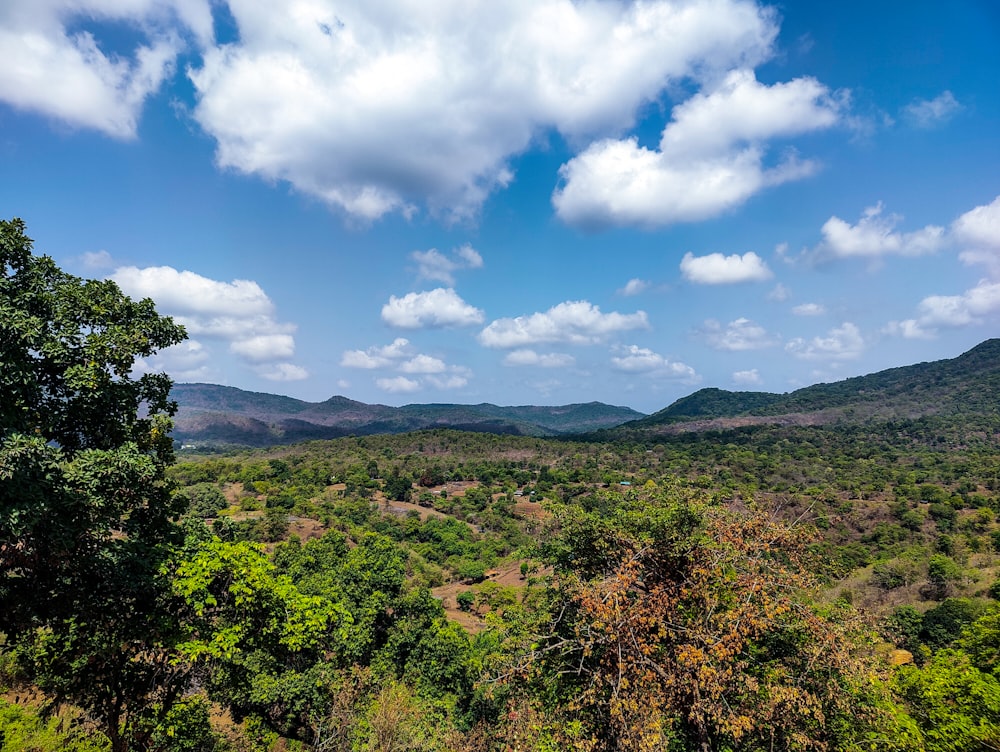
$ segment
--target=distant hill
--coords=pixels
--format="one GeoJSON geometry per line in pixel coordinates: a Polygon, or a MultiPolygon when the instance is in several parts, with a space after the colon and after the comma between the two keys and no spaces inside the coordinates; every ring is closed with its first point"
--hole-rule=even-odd
{"type": "Polygon", "coordinates": [[[653,414],[620,427],[621,432],[638,431],[665,433],[727,428],[760,424],[810,425],[915,419],[925,417],[1000,416],[1000,339],[989,339],[957,358],[900,367],[832,383],[818,384],[785,394],[758,392],[731,392],[712,388],[700,390],[653,414]]]}
{"type": "Polygon", "coordinates": [[[264,446],[354,435],[397,433],[433,428],[447,428],[501,434],[548,436],[583,433],[611,427],[640,418],[643,414],[630,408],[612,406],[597,402],[559,406],[525,406],[503,407],[486,403],[475,405],[445,404],[414,404],[397,407],[365,404],[338,395],[323,402],[313,403],[283,396],[246,391],[231,387],[207,384],[175,384],[170,395],[179,405],[173,435],[181,445],[219,445],[264,446]]]}

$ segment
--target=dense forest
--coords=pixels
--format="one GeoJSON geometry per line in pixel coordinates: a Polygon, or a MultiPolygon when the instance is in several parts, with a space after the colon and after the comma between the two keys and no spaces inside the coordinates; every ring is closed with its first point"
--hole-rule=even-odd
{"type": "Polygon", "coordinates": [[[178,452],[171,437],[170,379],[160,374],[131,375],[133,360],[181,340],[185,333],[146,301],[129,301],[112,283],[80,280],[33,253],[22,223],[0,222],[0,653],[0,750],[640,750],[761,752],[765,750],[995,750],[1000,748],[1000,421],[995,412],[1000,357],[992,344],[975,354],[982,367],[908,370],[881,392],[867,380],[810,393],[795,409],[840,411],[828,422],[738,421],[673,432],[678,419],[779,415],[776,395],[747,400],[711,393],[652,419],[589,435],[549,438],[438,430],[339,438],[257,449],[178,452]],[[956,396],[912,411],[931,387],[956,396]],[[868,406],[855,421],[845,412],[862,400],[868,406]]]}

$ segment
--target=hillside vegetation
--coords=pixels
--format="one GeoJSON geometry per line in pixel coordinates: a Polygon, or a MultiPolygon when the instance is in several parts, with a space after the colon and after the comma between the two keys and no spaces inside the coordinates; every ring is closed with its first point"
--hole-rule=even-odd
{"type": "Polygon", "coordinates": [[[718,389],[704,389],[677,401],[663,410],[629,424],[627,428],[646,429],[664,426],[675,426],[674,430],[701,430],[705,421],[716,419],[716,425],[725,425],[725,421],[741,423],[771,423],[824,424],[833,422],[852,423],[937,416],[947,417],[996,415],[1000,409],[995,398],[1000,391],[1000,339],[990,339],[957,358],[896,368],[833,383],[813,385],[784,395],[755,392],[729,392],[718,389]]]}

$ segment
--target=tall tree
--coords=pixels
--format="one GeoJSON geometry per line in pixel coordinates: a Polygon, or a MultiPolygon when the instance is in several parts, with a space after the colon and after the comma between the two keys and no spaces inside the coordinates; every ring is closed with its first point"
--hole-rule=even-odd
{"type": "Polygon", "coordinates": [[[176,407],[169,401],[170,378],[160,373],[132,377],[136,360],[185,339],[184,329],[156,312],[152,300],[132,301],[111,281],[85,280],[62,271],[49,257],[34,255],[22,220],[0,221],[0,629],[7,637],[6,648],[19,654],[27,678],[56,699],[70,699],[86,709],[101,725],[118,751],[148,727],[147,710],[155,703],[166,709],[183,684],[164,647],[174,631],[161,566],[176,539],[180,500],[172,496],[164,473],[173,456],[169,417],[176,407]]]}

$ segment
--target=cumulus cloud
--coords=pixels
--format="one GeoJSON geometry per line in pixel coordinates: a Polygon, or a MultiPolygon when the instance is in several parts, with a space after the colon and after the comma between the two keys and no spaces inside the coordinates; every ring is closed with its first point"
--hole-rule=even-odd
{"type": "Polygon", "coordinates": [[[978,206],[961,215],[949,227],[949,241],[962,249],[958,257],[967,265],[984,265],[990,274],[989,278],[981,280],[976,286],[958,295],[929,295],[918,304],[916,315],[910,319],[890,322],[885,328],[885,333],[911,339],[928,339],[936,337],[942,329],[982,325],[1000,311],[1000,195],[989,204],[978,206]]]}
{"type": "Polygon", "coordinates": [[[658,226],[681,221],[695,221],[715,216],[742,203],[761,190],[813,174],[818,166],[789,151],[772,164],[765,161],[768,141],[828,128],[840,121],[844,101],[814,79],[805,77],[769,86],[759,83],[751,69],[732,70],[713,91],[701,91],[673,109],[672,118],[662,133],[658,150],[640,146],[636,138],[599,140],[561,167],[562,185],[553,193],[553,203],[559,216],[568,223],[583,226],[631,225],[658,226]]]}
{"type": "Polygon", "coordinates": [[[983,280],[976,286],[959,295],[934,295],[924,298],[918,306],[917,316],[912,319],[891,323],[887,328],[887,332],[913,339],[935,338],[941,328],[956,328],[983,324],[990,317],[1000,312],[1000,282],[983,280]]]}
{"type": "Polygon", "coordinates": [[[618,293],[624,296],[633,296],[642,293],[650,287],[650,282],[636,278],[633,278],[628,281],[624,287],[618,290],[618,293]]]}
{"type": "Polygon", "coordinates": [[[213,377],[214,373],[209,366],[210,354],[200,341],[189,339],[180,343],[163,349],[148,358],[138,358],[134,365],[134,374],[153,373],[168,373],[176,381],[204,381],[213,377]]]}
{"type": "Polygon", "coordinates": [[[402,338],[397,338],[390,345],[382,346],[372,346],[365,350],[352,350],[344,352],[341,359],[341,365],[345,367],[365,369],[374,369],[386,367],[406,357],[410,353],[409,340],[402,338]]]}
{"type": "Polygon", "coordinates": [[[211,38],[212,21],[209,3],[198,0],[134,0],[130,2],[111,2],[107,0],[7,0],[0,4],[0,45],[7,63],[0,65],[0,99],[16,108],[33,111],[75,127],[94,129],[116,138],[134,138],[143,105],[173,71],[176,59],[184,46],[183,37],[193,36],[206,44],[211,38]],[[122,36],[102,35],[102,24],[122,24],[137,35],[136,46],[123,47],[122,36]]]}
{"type": "Polygon", "coordinates": [[[427,383],[441,390],[449,390],[460,389],[468,384],[468,379],[466,375],[454,373],[446,376],[436,375],[430,375],[426,377],[427,383]]]}
{"type": "Polygon", "coordinates": [[[381,313],[382,320],[389,325],[404,329],[437,328],[475,325],[484,322],[484,312],[468,304],[451,288],[438,288],[430,291],[410,293],[400,298],[391,295],[389,302],[383,306],[381,313]]]}
{"type": "Polygon", "coordinates": [[[162,313],[172,316],[177,323],[184,325],[189,335],[219,339],[228,342],[230,352],[251,363],[262,364],[291,358],[295,351],[294,333],[297,326],[275,320],[275,305],[255,281],[238,279],[231,282],[214,280],[188,270],[180,271],[168,266],[142,268],[128,266],[118,268],[110,277],[131,297],[153,299],[162,313]]]}
{"type": "Polygon", "coordinates": [[[439,281],[449,285],[455,285],[454,272],[463,269],[475,269],[483,267],[483,260],[480,254],[468,243],[454,250],[450,258],[433,248],[427,251],[416,251],[411,254],[411,258],[418,263],[418,278],[439,281]]]}
{"type": "Polygon", "coordinates": [[[945,245],[946,232],[943,227],[930,225],[908,234],[894,230],[903,218],[899,215],[893,214],[883,216],[883,204],[880,202],[874,206],[866,208],[858,223],[853,225],[833,215],[821,228],[823,242],[816,250],[819,255],[843,258],[856,257],[878,257],[887,255],[918,256],[937,252],[945,245]]]}
{"type": "Polygon", "coordinates": [[[822,305],[815,303],[803,303],[792,308],[792,313],[797,316],[817,316],[825,313],[825,309],[822,305]]]}
{"type": "Polygon", "coordinates": [[[560,353],[539,353],[530,349],[519,349],[508,353],[502,361],[505,366],[531,366],[549,368],[558,368],[572,366],[575,362],[575,358],[571,355],[560,353]]]}
{"type": "Polygon", "coordinates": [[[798,338],[789,341],[786,346],[786,351],[799,358],[810,360],[847,360],[859,357],[864,349],[864,340],[857,326],[849,322],[845,322],[841,326],[830,330],[825,337],[817,336],[809,340],[798,338]]]}
{"type": "Polygon", "coordinates": [[[732,382],[737,385],[759,385],[763,382],[757,369],[735,371],[732,375],[732,382]]]}
{"type": "Polygon", "coordinates": [[[904,109],[904,115],[911,123],[920,128],[931,128],[946,122],[962,109],[962,107],[950,90],[946,90],[932,100],[916,99],[904,109]]]}
{"type": "Polygon", "coordinates": [[[376,4],[350,0],[335,5],[247,3],[229,5],[241,35],[237,42],[212,46],[189,74],[198,100],[193,116],[216,141],[218,165],[271,180],[282,180],[355,216],[373,220],[389,212],[411,213],[421,204],[456,219],[472,215],[491,192],[511,182],[510,158],[526,150],[538,133],[553,129],[573,138],[628,129],[641,106],[655,100],[667,84],[740,66],[753,66],[770,56],[778,29],[774,12],[740,0],[569,3],[562,0],[518,0],[503,2],[376,4]]]}
{"type": "Polygon", "coordinates": [[[295,348],[294,338],[287,334],[263,334],[232,342],[230,346],[230,351],[252,361],[268,361],[277,358],[285,358],[293,356],[295,348]]]}
{"type": "Polygon", "coordinates": [[[619,353],[612,356],[611,361],[612,368],[623,373],[648,375],[654,377],[675,379],[688,383],[697,383],[701,378],[692,367],[679,361],[673,361],[647,348],[642,348],[636,345],[629,345],[616,347],[613,352],[619,353]]]}
{"type": "Polygon", "coordinates": [[[965,213],[952,223],[951,232],[956,242],[965,248],[960,254],[961,260],[967,264],[982,264],[988,267],[994,278],[1000,277],[1000,195],[989,204],[979,206],[965,213]]]}
{"type": "Polygon", "coordinates": [[[396,377],[382,378],[376,379],[377,386],[384,391],[391,393],[411,393],[421,390],[421,382],[402,376],[396,377]]]}
{"type": "Polygon", "coordinates": [[[644,310],[631,314],[623,314],[616,312],[602,313],[599,307],[585,301],[567,301],[554,306],[547,311],[519,317],[497,319],[484,328],[478,336],[483,345],[493,348],[516,348],[545,343],[596,344],[611,334],[632,330],[649,328],[648,319],[644,310]]]}
{"type": "Polygon", "coordinates": [[[738,318],[724,326],[716,320],[712,319],[706,320],[698,331],[708,345],[714,349],[728,351],[744,351],[762,349],[778,344],[778,338],[768,333],[765,328],[746,318],[738,318]]]}
{"type": "Polygon", "coordinates": [[[411,359],[404,362],[399,366],[399,370],[404,373],[411,374],[436,374],[444,372],[447,368],[445,362],[440,359],[428,355],[420,354],[411,359]]]}
{"type": "Polygon", "coordinates": [[[393,370],[404,375],[376,378],[375,382],[378,387],[389,392],[415,392],[429,385],[443,390],[461,388],[467,384],[471,373],[468,368],[448,364],[438,357],[416,352],[407,338],[397,338],[390,345],[370,347],[364,350],[350,350],[343,353],[340,364],[345,367],[372,370],[393,370]]]}
{"type": "Polygon", "coordinates": [[[691,252],[685,254],[680,264],[680,269],[684,278],[691,282],[699,284],[726,284],[756,281],[765,281],[773,276],[764,261],[755,252],[748,252],[742,255],[736,254],[725,256],[721,253],[714,253],[696,258],[691,252]]]}
{"type": "Polygon", "coordinates": [[[309,377],[309,373],[305,368],[289,363],[276,363],[258,369],[258,374],[262,377],[269,380],[282,382],[303,380],[309,377]]]}

